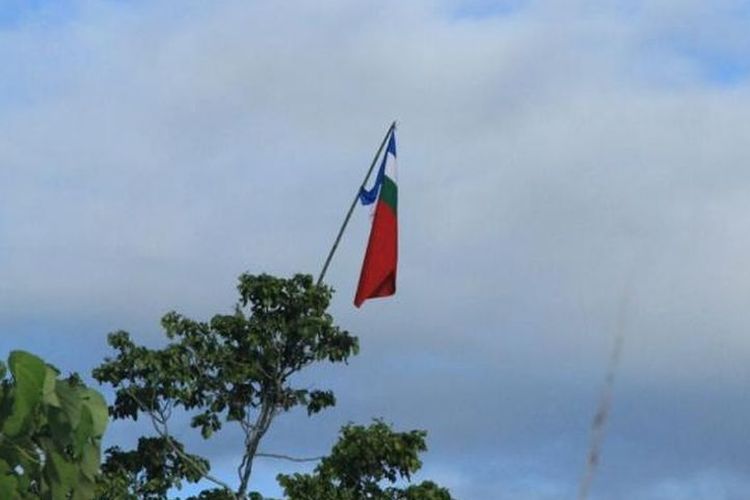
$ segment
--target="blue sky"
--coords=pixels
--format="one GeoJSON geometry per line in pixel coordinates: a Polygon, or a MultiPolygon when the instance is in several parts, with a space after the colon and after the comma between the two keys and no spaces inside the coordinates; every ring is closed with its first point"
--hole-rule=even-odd
{"type": "MultiPolygon", "coordinates": [[[[357,211],[327,278],[338,291],[332,308],[340,324],[360,336],[363,351],[348,367],[320,368],[309,380],[337,391],[338,407],[312,419],[296,414],[282,417],[264,445],[268,451],[310,456],[326,452],[342,423],[383,417],[400,428],[424,428],[430,432],[424,475],[446,484],[459,499],[555,500],[575,497],[623,293],[630,289],[625,348],[599,473],[591,493],[594,500],[743,500],[750,485],[748,366],[750,207],[746,121],[750,112],[748,7],[733,0],[565,1],[261,2],[78,1],[4,2],[0,15],[0,352],[21,348],[41,354],[66,371],[89,372],[107,352],[105,333],[122,328],[150,346],[161,342],[158,320],[169,309],[200,319],[233,307],[235,279],[240,272],[316,273],[381,134],[393,119],[399,119],[401,261],[398,296],[354,309],[351,302],[370,221],[366,210],[357,211]]],[[[208,444],[177,427],[192,449],[211,457],[218,473],[233,481],[236,436],[229,433],[208,444]]],[[[261,462],[255,487],[273,495],[275,474],[289,465],[261,462]]],[[[111,429],[111,442],[132,441],[135,428],[118,424],[111,429]]]]}

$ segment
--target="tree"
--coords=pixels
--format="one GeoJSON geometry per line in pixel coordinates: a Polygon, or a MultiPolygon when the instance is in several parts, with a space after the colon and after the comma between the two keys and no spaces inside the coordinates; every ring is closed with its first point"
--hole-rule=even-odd
{"type": "Polygon", "coordinates": [[[147,498],[162,498],[170,488],[180,485],[181,480],[195,481],[203,477],[215,483],[223,495],[239,499],[247,498],[253,462],[258,454],[259,444],[276,416],[300,405],[311,415],[335,404],[332,391],[293,387],[291,376],[318,362],[344,362],[358,351],[358,339],[336,326],[327,310],[332,294],[330,287],[314,285],[310,275],[296,275],[290,279],[242,274],[238,287],[240,299],[232,315],[215,315],[209,322],[194,321],[174,312],[165,315],[161,321],[170,344],[159,350],[136,345],[125,331],[110,334],[108,342],[118,352],[94,370],[94,376],[99,382],[112,384],[117,394],[109,412],[114,419],[134,419],[147,415],[159,438],[138,444],[150,448],[150,454],[127,453],[117,448],[109,449],[105,469],[111,473],[100,482],[101,495],[124,495],[147,498]],[[191,415],[191,424],[206,440],[228,423],[239,426],[244,436],[238,472],[238,486],[233,488],[211,475],[208,462],[184,451],[184,446],[169,433],[169,421],[174,409],[182,409],[191,415]]]}
{"type": "MultiPolygon", "coordinates": [[[[118,352],[94,370],[95,379],[115,386],[115,402],[108,408],[100,393],[86,387],[76,374],[62,379],[58,370],[37,357],[21,351],[11,352],[7,366],[0,362],[0,498],[15,500],[35,499],[64,500],[162,500],[184,481],[212,480],[217,487],[200,493],[191,500],[264,500],[259,493],[248,491],[254,457],[265,455],[258,451],[260,442],[277,415],[300,405],[312,415],[336,403],[331,391],[295,388],[290,378],[315,362],[345,362],[358,351],[357,339],[335,325],[327,310],[332,292],[329,287],[314,285],[311,276],[297,275],[290,279],[242,274],[238,288],[241,297],[232,315],[216,315],[208,322],[195,322],[172,311],[161,320],[170,343],[160,350],[136,345],[124,331],[111,334],[108,341],[118,352]],[[236,489],[211,475],[209,461],[190,453],[170,434],[168,424],[175,408],[191,414],[191,424],[207,440],[227,424],[237,425],[244,433],[236,489]],[[138,439],[137,449],[125,451],[116,446],[107,450],[105,463],[100,468],[100,443],[108,422],[108,412],[114,419],[150,418],[157,435],[138,439]]],[[[345,425],[336,445],[311,474],[278,475],[287,500],[452,500],[447,490],[429,482],[398,487],[422,466],[418,455],[426,450],[424,431],[396,432],[379,420],[368,426],[345,425]]]]}
{"type": "MultiPolygon", "coordinates": [[[[315,285],[310,275],[296,275],[290,279],[244,274],[239,279],[239,301],[232,314],[215,316],[208,322],[194,321],[172,311],[164,316],[161,322],[169,342],[164,348],[154,349],[134,344],[127,332],[113,332],[107,340],[117,353],[94,370],[94,378],[115,388],[115,401],[109,408],[112,419],[136,419],[146,415],[157,434],[153,437],[141,437],[135,450],[125,451],[116,446],[107,450],[96,496],[102,500],[161,500],[183,483],[207,479],[216,485],[191,500],[263,500],[261,494],[249,491],[253,461],[257,456],[284,456],[259,452],[259,444],[277,415],[301,406],[311,415],[335,404],[333,392],[296,387],[291,377],[320,362],[341,363],[358,352],[358,340],[337,326],[327,311],[333,291],[327,286],[315,285]],[[211,474],[208,460],[186,452],[185,447],[170,434],[169,426],[174,410],[187,412],[191,425],[207,440],[228,425],[238,426],[244,437],[239,454],[237,487],[233,487],[211,474]]],[[[396,432],[380,420],[369,426],[345,426],[329,457],[323,457],[313,473],[277,476],[288,500],[451,500],[449,492],[428,481],[402,488],[396,485],[399,480],[407,480],[422,466],[418,455],[426,450],[424,431],[396,432]]]]}
{"type": "Polygon", "coordinates": [[[94,497],[96,480],[100,464],[100,443],[107,424],[107,404],[99,393],[86,387],[76,374],[60,380],[58,370],[34,355],[21,351],[13,351],[8,358],[11,378],[7,378],[7,365],[0,364],[0,499],[63,499],[86,500],[94,497]]]}
{"type": "Polygon", "coordinates": [[[179,487],[182,479],[197,483],[209,469],[209,463],[203,458],[185,453],[183,445],[177,442],[167,443],[168,437],[140,437],[136,450],[124,451],[117,446],[107,449],[107,459],[102,468],[102,474],[98,477],[97,499],[102,500],[161,500],[170,488],[179,487]]]}
{"type": "Polygon", "coordinates": [[[419,470],[422,464],[418,455],[426,450],[425,431],[395,432],[382,421],[377,420],[370,426],[347,425],[342,428],[339,440],[334,446],[329,456],[323,458],[312,474],[279,475],[278,479],[288,500],[360,500],[364,499],[381,500],[452,500],[449,491],[429,481],[403,488],[392,486],[383,487],[384,482],[392,485],[400,479],[410,480],[412,474],[419,470]]]}

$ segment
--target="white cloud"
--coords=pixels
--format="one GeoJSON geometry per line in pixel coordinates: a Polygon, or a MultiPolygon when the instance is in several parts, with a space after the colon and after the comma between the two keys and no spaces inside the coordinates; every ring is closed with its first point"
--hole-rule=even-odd
{"type": "MultiPolygon", "coordinates": [[[[225,1],[210,3],[78,3],[77,14],[54,22],[28,22],[1,30],[0,170],[0,318],[9,319],[41,314],[69,318],[110,315],[126,324],[152,324],[161,312],[174,307],[199,317],[231,305],[233,277],[241,271],[316,272],[376,143],[390,120],[399,119],[402,254],[399,297],[354,313],[349,305],[369,220],[359,212],[328,277],[340,291],[334,308],[343,323],[362,336],[365,352],[345,383],[326,375],[340,390],[343,409],[331,418],[387,413],[432,430],[442,465],[462,439],[481,447],[480,433],[467,429],[472,421],[488,427],[492,446],[532,450],[550,439],[581,437],[580,450],[572,445],[559,453],[577,470],[623,286],[633,279],[632,318],[617,409],[643,405],[633,387],[645,388],[652,403],[660,392],[716,384],[732,387],[746,376],[749,277],[744,262],[749,253],[745,121],[750,105],[747,83],[720,84],[704,70],[725,56],[732,62],[750,43],[736,15],[741,3],[727,1],[710,10],[702,2],[532,2],[485,16],[470,15],[458,2],[286,3],[225,1]],[[357,398],[357,380],[383,378],[371,388],[377,398],[357,398]],[[395,344],[406,352],[399,368],[385,372],[395,344]],[[452,435],[451,422],[462,422],[463,434],[452,435]],[[425,416],[413,408],[434,408],[425,416]]],[[[702,428],[706,414],[682,421],[684,432],[702,428]]],[[[718,405],[734,405],[736,395],[727,390],[718,405]]],[[[725,465],[739,468],[747,456],[725,465]]]]}

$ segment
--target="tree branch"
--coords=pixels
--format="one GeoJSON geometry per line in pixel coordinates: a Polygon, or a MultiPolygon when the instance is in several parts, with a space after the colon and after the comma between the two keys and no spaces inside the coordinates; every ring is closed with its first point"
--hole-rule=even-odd
{"type": "Polygon", "coordinates": [[[238,498],[228,484],[211,475],[207,469],[201,464],[197,462],[188,454],[179,448],[175,443],[169,432],[166,419],[164,413],[160,411],[156,412],[147,409],[137,396],[129,388],[125,388],[126,393],[135,401],[150,418],[155,432],[166,441],[175,453],[198,472],[207,480],[224,489],[233,497],[238,498]]]}
{"type": "Polygon", "coordinates": [[[307,458],[293,457],[288,455],[272,453],[258,452],[254,455],[257,457],[269,458],[286,460],[299,463],[308,462],[314,462],[322,460],[325,456],[311,457],[307,458]]]}
{"type": "Polygon", "coordinates": [[[261,411],[252,427],[252,431],[246,435],[245,444],[245,451],[240,469],[240,486],[238,490],[239,497],[244,497],[248,486],[252,470],[253,460],[256,455],[258,446],[260,441],[268,429],[275,415],[274,409],[275,405],[275,397],[273,400],[265,402],[262,406],[261,411]]]}

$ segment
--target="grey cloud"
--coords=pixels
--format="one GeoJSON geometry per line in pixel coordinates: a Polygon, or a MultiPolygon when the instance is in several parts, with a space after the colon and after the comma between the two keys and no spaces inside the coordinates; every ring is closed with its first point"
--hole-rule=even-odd
{"type": "MultiPolygon", "coordinates": [[[[381,415],[399,425],[431,429],[431,449],[426,466],[464,498],[554,499],[571,497],[583,462],[588,426],[603,375],[618,305],[627,283],[633,282],[628,337],[598,490],[601,498],[732,498],[747,482],[744,419],[750,412],[741,383],[747,379],[747,223],[748,155],[743,128],[750,105],[746,83],[724,88],[704,79],[698,60],[667,40],[707,41],[726,31],[714,50],[732,56],[749,42],[732,14],[739,4],[727,1],[710,13],[698,2],[657,2],[625,9],[617,2],[532,2],[492,16],[460,16],[458,2],[300,3],[228,2],[143,4],[79,2],[76,16],[49,24],[23,24],[0,31],[3,97],[0,103],[0,321],[27,337],[5,337],[2,346],[35,349],[43,335],[26,320],[32,316],[65,339],[101,343],[76,354],[75,366],[95,365],[108,330],[123,327],[154,343],[158,316],[172,307],[198,318],[232,306],[234,277],[241,271],[316,272],[381,133],[393,118],[399,119],[401,261],[399,295],[356,311],[349,305],[370,220],[359,210],[327,278],[340,290],[333,308],[341,323],[362,337],[363,353],[349,368],[320,371],[314,380],[338,390],[340,405],[327,418],[285,418],[268,445],[305,453],[327,448],[341,422],[381,415]]],[[[194,447],[224,463],[226,452],[195,442],[194,447]]],[[[58,340],[54,356],[64,365],[66,340],[58,340]]],[[[273,467],[259,480],[272,484],[273,467]]]]}

